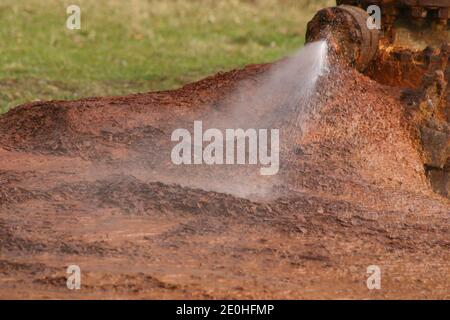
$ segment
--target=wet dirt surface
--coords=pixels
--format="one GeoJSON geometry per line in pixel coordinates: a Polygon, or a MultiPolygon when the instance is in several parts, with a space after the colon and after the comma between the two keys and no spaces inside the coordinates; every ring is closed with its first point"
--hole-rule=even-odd
{"type": "Polygon", "coordinates": [[[334,70],[320,81],[314,99],[315,110],[303,135],[289,130],[295,142],[282,149],[280,172],[275,181],[259,176],[247,168],[174,166],[170,161],[171,135],[174,128],[191,126],[193,121],[218,110],[226,113],[229,106],[222,101],[239,86],[251,95],[270,65],[253,65],[243,69],[217,75],[174,91],[139,94],[123,97],[90,98],[77,101],[36,102],[15,108],[0,118],[0,298],[97,298],[206,299],[391,298],[450,298],[450,201],[432,192],[425,175],[422,156],[408,126],[399,89],[382,86],[353,70],[347,69],[334,70]],[[79,265],[82,273],[82,290],[72,291],[66,288],[66,267],[72,264],[79,265]],[[377,264],[382,270],[382,290],[367,290],[367,268],[377,264]]]}

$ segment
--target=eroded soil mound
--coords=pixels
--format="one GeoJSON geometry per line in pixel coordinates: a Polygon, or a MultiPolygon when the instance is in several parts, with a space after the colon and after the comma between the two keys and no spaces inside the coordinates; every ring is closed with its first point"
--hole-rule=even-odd
{"type": "Polygon", "coordinates": [[[233,104],[233,93],[238,89],[251,97],[270,65],[254,65],[241,70],[220,74],[173,91],[67,101],[38,102],[17,107],[0,118],[0,297],[5,298],[91,298],[441,298],[450,298],[449,260],[450,256],[450,201],[433,193],[425,176],[422,156],[405,119],[400,90],[382,86],[355,71],[336,67],[320,80],[309,107],[307,126],[298,129],[285,117],[276,118],[276,124],[289,135],[290,144],[282,145],[280,173],[274,178],[263,178],[246,166],[210,167],[176,166],[171,163],[170,151],[174,144],[169,139],[174,128],[190,128],[194,120],[208,117],[212,113],[225,115],[233,104]],[[66,267],[72,264],[80,265],[82,273],[82,290],[74,292],[66,288],[66,267]],[[366,286],[368,265],[379,265],[382,271],[382,290],[368,290],[366,286]]]}

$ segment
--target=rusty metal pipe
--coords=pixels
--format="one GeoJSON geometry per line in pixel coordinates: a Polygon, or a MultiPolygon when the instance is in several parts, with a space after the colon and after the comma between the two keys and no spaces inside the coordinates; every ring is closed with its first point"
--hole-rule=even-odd
{"type": "Polygon", "coordinates": [[[336,7],[327,8],[319,11],[308,24],[307,28],[306,39],[307,43],[320,40],[327,40],[331,51],[350,65],[355,67],[360,71],[364,71],[372,60],[376,55],[378,49],[379,35],[379,31],[375,29],[371,30],[367,27],[367,20],[369,16],[367,12],[357,7],[348,5],[341,5],[336,7]]]}

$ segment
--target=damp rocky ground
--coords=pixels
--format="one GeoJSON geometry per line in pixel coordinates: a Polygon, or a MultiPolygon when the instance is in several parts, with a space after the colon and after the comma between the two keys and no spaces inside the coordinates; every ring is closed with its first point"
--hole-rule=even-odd
{"type": "Polygon", "coordinates": [[[35,102],[14,108],[0,117],[0,298],[141,298],[226,299],[395,298],[450,298],[450,255],[450,200],[433,192],[426,177],[422,155],[409,127],[400,89],[383,86],[351,69],[335,68],[319,80],[302,126],[297,126],[284,117],[275,118],[278,126],[289,129],[289,145],[282,146],[280,171],[276,178],[262,177],[252,168],[245,166],[174,166],[169,156],[173,143],[170,139],[173,128],[190,128],[193,121],[214,113],[227,114],[232,103],[226,103],[237,89],[251,96],[256,93],[260,80],[272,65],[252,65],[243,69],[218,74],[174,91],[156,92],[117,97],[91,98],[74,101],[35,102]],[[68,265],[79,265],[82,273],[81,290],[71,291],[66,286],[68,265]],[[366,285],[367,267],[375,264],[381,268],[381,290],[369,290],[366,285]]]}

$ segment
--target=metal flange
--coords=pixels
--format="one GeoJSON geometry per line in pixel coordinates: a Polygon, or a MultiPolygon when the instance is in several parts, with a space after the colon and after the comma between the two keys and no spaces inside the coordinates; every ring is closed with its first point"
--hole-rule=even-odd
{"type": "Polygon", "coordinates": [[[364,71],[376,55],[378,49],[379,35],[379,31],[375,29],[370,30],[367,25],[367,21],[369,17],[367,12],[357,7],[348,5],[342,5],[335,7],[327,8],[319,11],[307,25],[306,42],[310,42],[327,39],[331,51],[349,64],[355,67],[360,71],[364,71]]]}

